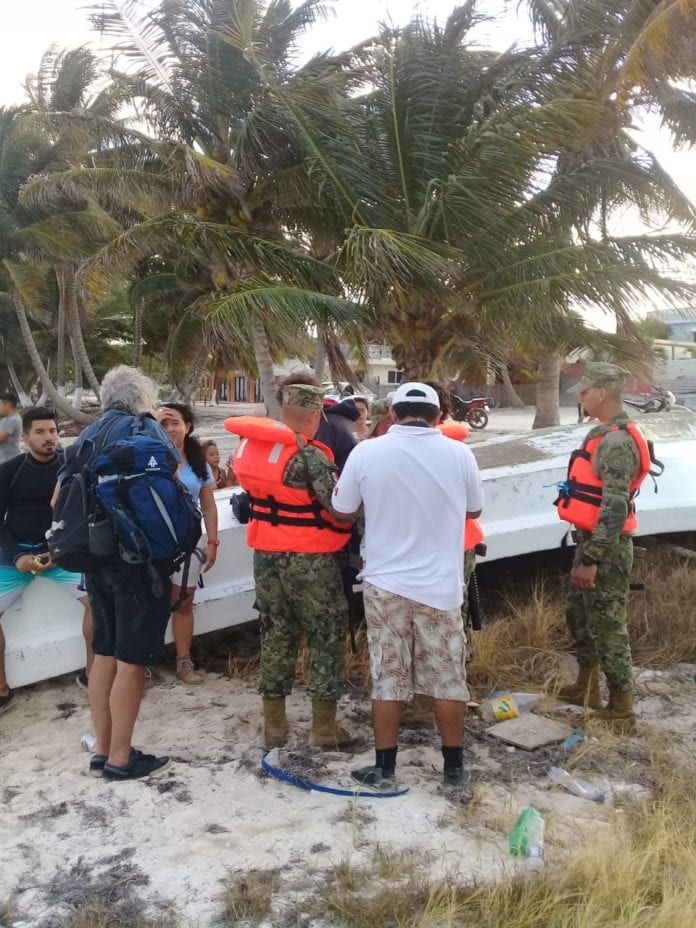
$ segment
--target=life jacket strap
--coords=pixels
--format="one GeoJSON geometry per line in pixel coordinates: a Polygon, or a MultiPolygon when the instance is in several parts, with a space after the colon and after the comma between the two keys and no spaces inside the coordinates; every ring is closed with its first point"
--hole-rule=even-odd
{"type": "Polygon", "coordinates": [[[348,534],[352,533],[352,527],[339,527],[326,519],[317,500],[313,500],[308,504],[290,504],[279,502],[272,496],[262,498],[250,496],[250,520],[268,522],[275,526],[286,525],[300,528],[301,527],[328,528],[335,532],[348,534]],[[301,517],[306,514],[306,518],[301,517]]]}

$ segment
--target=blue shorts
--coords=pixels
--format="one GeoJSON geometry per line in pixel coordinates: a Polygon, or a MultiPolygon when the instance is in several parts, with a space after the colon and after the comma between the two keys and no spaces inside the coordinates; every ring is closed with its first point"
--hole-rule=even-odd
{"type": "MultiPolygon", "coordinates": [[[[66,571],[59,567],[37,574],[19,572],[4,556],[0,554],[0,615],[20,599],[25,589],[39,576],[60,584],[68,593],[76,599],[86,598],[86,592],[81,588],[81,574],[66,571]]],[[[22,550],[31,555],[46,553],[46,546],[18,545],[22,550]]]]}

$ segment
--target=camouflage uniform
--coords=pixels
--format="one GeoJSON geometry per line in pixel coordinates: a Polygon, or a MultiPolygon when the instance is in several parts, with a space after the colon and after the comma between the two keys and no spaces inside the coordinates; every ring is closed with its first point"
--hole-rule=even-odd
{"type": "Polygon", "coordinates": [[[473,646],[474,642],[472,621],[468,603],[468,593],[469,583],[476,567],[476,552],[474,548],[464,551],[464,589],[465,587],[464,600],[461,609],[465,634],[467,641],[467,661],[471,661],[473,657],[473,646]]]}
{"type": "Polygon", "coordinates": [[[597,561],[596,587],[592,590],[573,589],[567,607],[566,620],[575,644],[576,657],[581,665],[590,666],[600,664],[605,673],[610,690],[629,691],[633,684],[631,651],[628,633],[626,612],[630,574],[633,560],[632,536],[620,532],[628,514],[629,486],[639,468],[639,449],[629,433],[622,429],[610,432],[613,426],[627,424],[631,419],[625,414],[620,414],[610,421],[597,426],[589,432],[587,438],[605,435],[595,451],[592,462],[593,471],[603,482],[603,492],[598,521],[592,532],[578,531],[578,541],[573,567],[574,571],[584,554],[597,561]]]}
{"type": "MultiPolygon", "coordinates": [[[[313,700],[335,701],[340,694],[344,671],[345,638],[348,626],[348,607],[344,593],[337,555],[254,551],[254,570],[257,608],[260,614],[262,644],[260,692],[266,699],[284,698],[292,689],[299,646],[303,635],[307,638],[310,655],[310,675],[309,692],[313,700]]],[[[330,501],[336,481],[336,468],[318,448],[308,445],[289,461],[282,482],[292,488],[306,489],[309,481],[319,502],[327,511],[331,511],[330,501]]]]}

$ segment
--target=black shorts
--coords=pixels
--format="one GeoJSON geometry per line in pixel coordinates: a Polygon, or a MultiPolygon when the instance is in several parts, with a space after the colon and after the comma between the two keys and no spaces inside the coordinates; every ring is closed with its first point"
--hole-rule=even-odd
{"type": "Polygon", "coordinates": [[[150,580],[142,573],[125,566],[103,568],[97,573],[86,575],[86,585],[92,609],[93,623],[93,650],[96,655],[113,657],[125,663],[144,666],[160,663],[164,644],[164,637],[170,614],[171,583],[168,577],[162,577],[162,596],[155,596],[150,580]]]}

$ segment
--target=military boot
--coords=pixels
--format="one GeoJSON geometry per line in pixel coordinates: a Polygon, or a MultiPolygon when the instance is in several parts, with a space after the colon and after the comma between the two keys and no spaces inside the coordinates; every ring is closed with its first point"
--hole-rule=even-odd
{"type": "Polygon", "coordinates": [[[599,665],[580,665],[577,679],[575,683],[562,687],[556,697],[566,702],[583,707],[587,706],[592,709],[601,709],[603,703],[599,683],[599,665]]]}
{"type": "Polygon", "coordinates": [[[287,743],[288,727],[285,710],[285,698],[263,698],[264,729],[264,743],[266,748],[282,747],[287,743]]]}
{"type": "Polygon", "coordinates": [[[432,697],[420,694],[415,694],[413,698],[413,702],[402,711],[400,719],[400,727],[406,729],[435,729],[435,719],[433,709],[433,701],[432,697]]]}
{"type": "Polygon", "coordinates": [[[336,722],[336,702],[315,700],[312,704],[313,716],[310,743],[315,746],[328,750],[338,750],[349,747],[355,742],[354,737],[336,722]]]}
{"type": "Polygon", "coordinates": [[[635,734],[637,730],[635,714],[633,710],[633,689],[623,691],[610,690],[609,701],[607,707],[594,713],[593,717],[606,723],[611,730],[623,734],[635,734]]]}

